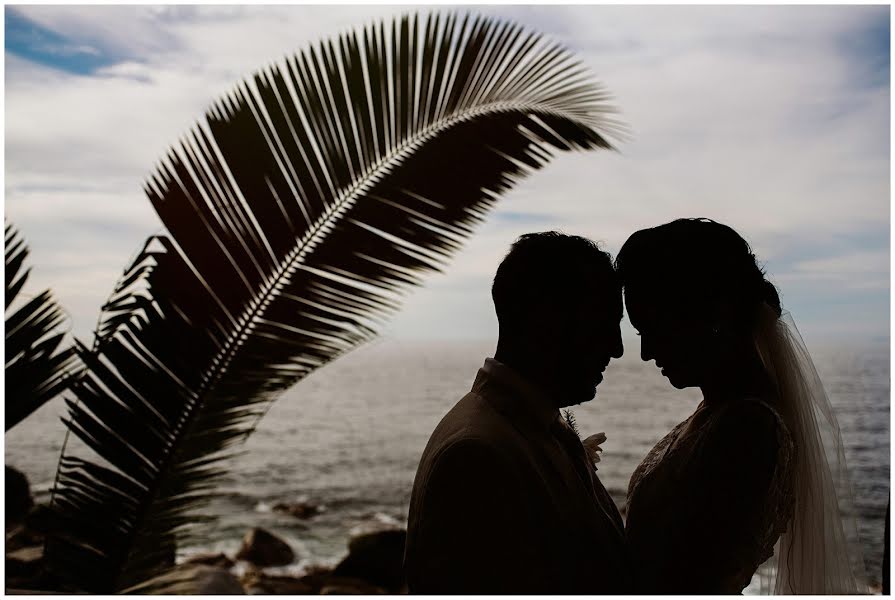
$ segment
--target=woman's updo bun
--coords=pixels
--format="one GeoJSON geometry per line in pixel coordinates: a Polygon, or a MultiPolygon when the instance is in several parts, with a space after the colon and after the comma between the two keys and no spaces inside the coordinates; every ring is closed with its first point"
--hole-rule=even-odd
{"type": "Polygon", "coordinates": [[[679,315],[694,318],[710,318],[722,305],[727,307],[728,326],[743,330],[754,329],[761,304],[766,303],[778,317],[783,313],[777,288],[768,281],[748,243],[732,228],[709,219],[680,219],[655,227],[638,231],[631,235],[618,254],[615,264],[625,289],[636,288],[645,292],[665,308],[679,315]]]}
{"type": "Polygon", "coordinates": [[[763,278],[761,283],[762,291],[761,296],[764,302],[770,306],[779,318],[782,314],[782,307],[777,288],[769,281],[763,278]]]}

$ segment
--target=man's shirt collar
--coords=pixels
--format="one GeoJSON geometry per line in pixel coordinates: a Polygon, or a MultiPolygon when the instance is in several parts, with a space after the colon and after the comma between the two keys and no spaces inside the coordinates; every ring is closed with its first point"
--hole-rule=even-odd
{"type": "Polygon", "coordinates": [[[472,389],[494,402],[501,411],[511,416],[521,415],[547,430],[559,419],[559,411],[555,403],[543,390],[527,380],[513,369],[492,358],[487,358],[479,371],[472,389]],[[496,386],[506,393],[500,394],[488,393],[491,388],[496,386]]]}

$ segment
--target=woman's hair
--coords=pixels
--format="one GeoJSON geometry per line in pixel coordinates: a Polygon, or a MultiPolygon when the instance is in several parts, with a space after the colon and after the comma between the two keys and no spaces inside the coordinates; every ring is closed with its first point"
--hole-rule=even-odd
{"type": "Polygon", "coordinates": [[[703,217],[677,220],[633,233],[622,247],[616,259],[616,267],[625,289],[635,288],[648,290],[676,312],[692,315],[705,314],[725,301],[733,307],[733,315],[745,329],[752,329],[765,302],[778,317],[783,313],[777,289],[767,280],[748,243],[732,228],[703,217]]]}

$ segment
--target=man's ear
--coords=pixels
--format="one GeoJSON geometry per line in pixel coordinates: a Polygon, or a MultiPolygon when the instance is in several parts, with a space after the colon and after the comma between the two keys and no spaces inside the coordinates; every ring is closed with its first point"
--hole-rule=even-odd
{"type": "Polygon", "coordinates": [[[720,334],[730,333],[736,325],[736,303],[730,298],[725,296],[720,298],[711,312],[710,327],[715,330],[720,334]]]}
{"type": "Polygon", "coordinates": [[[565,325],[557,308],[545,302],[540,302],[530,308],[532,308],[526,321],[525,330],[533,350],[539,353],[543,353],[547,347],[552,346],[560,333],[564,331],[565,325]]]}

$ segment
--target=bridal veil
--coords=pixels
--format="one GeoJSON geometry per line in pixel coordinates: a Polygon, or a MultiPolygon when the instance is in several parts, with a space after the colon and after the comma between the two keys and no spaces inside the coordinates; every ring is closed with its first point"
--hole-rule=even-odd
{"type": "Polygon", "coordinates": [[[783,594],[854,594],[867,593],[862,554],[855,521],[851,490],[838,423],[813,362],[790,314],[785,310],[780,318],[765,303],[755,335],[755,343],[764,365],[775,380],[780,404],[778,411],[789,429],[796,446],[793,487],[795,498],[795,511],[787,529],[776,542],[774,556],[759,571],[762,593],[783,594]]]}

